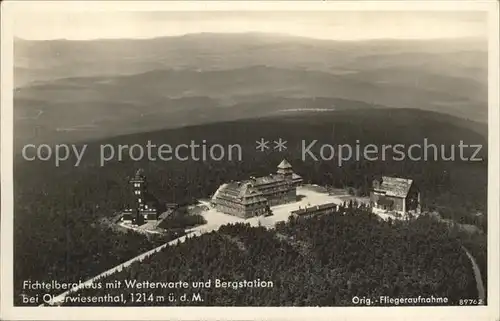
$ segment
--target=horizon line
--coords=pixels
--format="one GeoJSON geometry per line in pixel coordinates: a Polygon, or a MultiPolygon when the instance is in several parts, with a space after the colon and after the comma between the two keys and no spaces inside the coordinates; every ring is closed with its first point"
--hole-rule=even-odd
{"type": "Polygon", "coordinates": [[[313,40],[327,42],[357,42],[380,41],[426,41],[449,40],[463,40],[488,41],[488,37],[475,36],[449,37],[441,37],[419,38],[414,37],[402,38],[380,37],[348,39],[337,39],[319,38],[295,35],[285,33],[250,31],[245,31],[241,32],[197,32],[174,35],[167,35],[139,37],[129,38],[125,37],[121,38],[114,37],[94,38],[77,39],[69,38],[29,39],[13,35],[13,41],[39,42],[54,41],[81,42],[104,41],[121,41],[125,40],[134,41],[140,41],[161,39],[170,38],[179,38],[192,36],[211,35],[229,36],[246,35],[250,35],[271,36],[294,39],[313,40]]]}

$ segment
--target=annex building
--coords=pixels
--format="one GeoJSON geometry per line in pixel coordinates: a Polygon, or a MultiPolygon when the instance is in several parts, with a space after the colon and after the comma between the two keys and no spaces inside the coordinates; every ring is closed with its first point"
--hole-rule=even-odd
{"type": "Polygon", "coordinates": [[[296,218],[309,218],[315,216],[317,216],[334,212],[338,210],[339,209],[339,205],[334,203],[327,203],[323,204],[310,207],[300,208],[297,210],[291,212],[291,215],[296,218]]]}
{"type": "Polygon", "coordinates": [[[420,193],[412,179],[383,176],[381,179],[377,179],[373,181],[372,188],[370,194],[370,204],[374,212],[381,212],[391,214],[397,218],[404,218],[410,213],[419,214],[421,209],[420,198],[420,193]]]}
{"type": "Polygon", "coordinates": [[[247,180],[222,184],[213,195],[211,203],[218,211],[242,218],[248,218],[265,214],[269,212],[271,206],[288,203],[296,201],[296,187],[302,183],[302,177],[296,174],[288,161],[284,159],[278,166],[276,173],[261,177],[251,177],[247,180]]]}

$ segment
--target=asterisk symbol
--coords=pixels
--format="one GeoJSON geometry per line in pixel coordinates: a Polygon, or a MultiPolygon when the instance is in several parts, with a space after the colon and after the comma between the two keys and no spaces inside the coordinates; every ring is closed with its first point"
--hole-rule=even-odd
{"type": "Polygon", "coordinates": [[[280,139],[278,141],[274,141],[275,146],[274,149],[278,149],[279,152],[280,150],[280,152],[287,149],[286,145],[287,141],[282,140],[282,138],[278,138],[280,139]]]}
{"type": "Polygon", "coordinates": [[[261,138],[260,141],[256,141],[257,147],[256,145],[256,149],[261,151],[262,153],[265,150],[269,149],[268,145],[269,141],[268,141],[263,138],[261,138]]]}

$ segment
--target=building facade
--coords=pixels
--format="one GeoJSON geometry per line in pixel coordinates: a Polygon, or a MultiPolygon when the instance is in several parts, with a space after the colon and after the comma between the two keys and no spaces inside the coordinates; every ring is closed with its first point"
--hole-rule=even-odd
{"type": "Polygon", "coordinates": [[[240,182],[233,182],[221,185],[212,197],[211,203],[218,211],[243,218],[248,218],[266,214],[271,206],[288,203],[297,201],[296,189],[302,182],[302,178],[298,175],[294,173],[292,167],[287,160],[283,160],[278,166],[277,173],[261,177],[251,177],[250,179],[240,182]]]}
{"type": "Polygon", "coordinates": [[[420,193],[414,183],[411,179],[384,176],[380,179],[373,180],[372,189],[370,193],[370,204],[374,212],[381,212],[389,214],[394,214],[392,216],[404,218],[410,213],[419,214],[421,209],[420,198],[420,193]]]}
{"type": "Polygon", "coordinates": [[[300,208],[297,210],[291,212],[291,216],[295,217],[296,218],[308,218],[314,216],[326,214],[335,212],[339,209],[339,205],[338,205],[334,203],[326,203],[320,205],[309,207],[304,208],[300,208]]]}
{"type": "Polygon", "coordinates": [[[133,195],[132,200],[128,207],[123,212],[122,220],[133,224],[140,225],[150,221],[154,221],[158,220],[159,214],[159,203],[148,191],[146,178],[141,169],[140,168],[129,181],[133,195]]]}
{"type": "Polygon", "coordinates": [[[268,209],[268,201],[262,194],[262,193],[255,189],[250,182],[233,182],[221,185],[212,198],[212,204],[218,211],[242,218],[248,218],[265,214],[268,209]]]}

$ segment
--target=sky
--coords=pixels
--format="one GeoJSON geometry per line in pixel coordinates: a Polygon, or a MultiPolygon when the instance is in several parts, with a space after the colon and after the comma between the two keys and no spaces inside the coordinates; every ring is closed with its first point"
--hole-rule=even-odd
{"type": "Polygon", "coordinates": [[[175,12],[171,11],[153,12],[136,11],[108,12],[79,12],[26,12],[14,18],[14,36],[25,39],[36,40],[59,39],[84,40],[108,38],[150,38],[164,36],[173,36],[204,32],[223,33],[266,32],[321,39],[338,40],[355,40],[389,38],[402,39],[429,39],[436,38],[487,37],[487,15],[481,12],[461,11],[454,12],[398,11],[391,12],[371,11],[362,12],[358,11],[272,11],[205,11],[175,12]]]}

